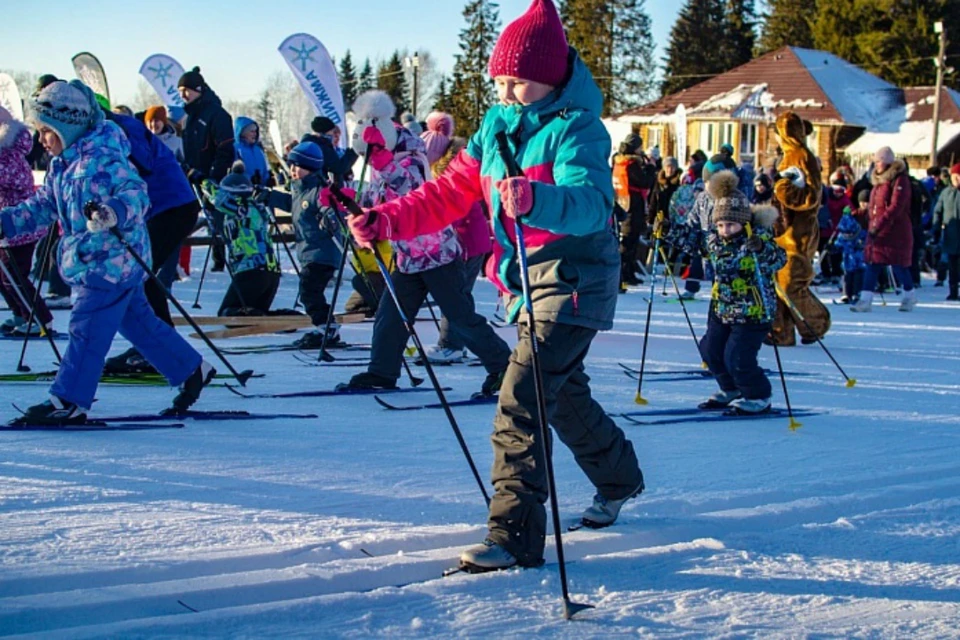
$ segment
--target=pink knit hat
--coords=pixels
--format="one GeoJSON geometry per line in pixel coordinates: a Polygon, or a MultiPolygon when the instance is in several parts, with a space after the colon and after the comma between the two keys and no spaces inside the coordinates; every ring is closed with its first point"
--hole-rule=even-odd
{"type": "Polygon", "coordinates": [[[454,121],[451,115],[443,112],[435,111],[430,113],[426,120],[427,130],[420,135],[425,144],[428,161],[432,165],[438,161],[447,151],[454,128],[454,121]]]}
{"type": "Polygon", "coordinates": [[[567,74],[568,46],[560,18],[552,0],[534,0],[526,13],[508,25],[501,34],[493,50],[489,64],[490,77],[509,76],[538,82],[556,87],[563,83],[567,74]]]}

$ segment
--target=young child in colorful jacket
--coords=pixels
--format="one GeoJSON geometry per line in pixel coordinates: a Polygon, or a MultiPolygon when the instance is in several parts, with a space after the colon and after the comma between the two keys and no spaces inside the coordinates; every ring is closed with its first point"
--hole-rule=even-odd
{"type": "Polygon", "coordinates": [[[835,243],[842,253],[843,285],[843,296],[840,301],[845,304],[854,304],[859,299],[865,270],[864,249],[867,237],[867,232],[853,216],[850,207],[847,207],[838,224],[835,243]]]}
{"type": "Polygon", "coordinates": [[[707,188],[714,200],[712,228],[704,235],[702,252],[713,267],[714,281],[707,330],[700,346],[703,358],[721,389],[699,407],[703,409],[732,408],[735,412],[752,414],[768,411],[771,405],[771,385],[757,361],[757,355],[772,326],[773,313],[776,307],[776,295],[773,276],[786,262],[786,252],[774,242],[772,228],[778,216],[777,209],[767,206],[751,208],[747,196],[737,189],[738,177],[733,171],[721,171],[711,177],[707,188]]]}
{"type": "MultiPolygon", "coordinates": [[[[483,317],[476,313],[474,301],[466,286],[466,276],[459,239],[449,221],[438,229],[390,238],[396,263],[392,280],[407,319],[413,319],[429,293],[468,349],[479,357],[488,374],[479,391],[487,396],[498,391],[503,374],[507,367],[510,349],[483,317]]],[[[358,118],[353,145],[358,154],[367,154],[370,180],[360,196],[361,205],[371,207],[391,202],[414,190],[431,178],[425,143],[408,129],[393,122],[396,107],[383,91],[372,91],[361,95],[354,103],[354,111],[358,118]]],[[[408,339],[408,333],[395,304],[385,300],[378,306],[371,349],[371,361],[367,371],[353,376],[346,386],[353,388],[395,388],[401,371],[403,351],[408,339]]],[[[464,216],[470,209],[466,205],[453,219],[464,216]]]]}
{"type": "Polygon", "coordinates": [[[263,205],[255,201],[253,184],[245,172],[245,165],[237,160],[219,186],[211,181],[204,181],[202,188],[205,196],[223,216],[223,231],[225,239],[231,282],[218,311],[218,316],[245,315],[265,315],[270,309],[279,286],[280,269],[269,227],[270,217],[263,205]]]}
{"type": "Polygon", "coordinates": [[[548,419],[597,490],[593,505],[584,513],[584,523],[597,528],[613,524],[625,502],[643,490],[643,479],[632,444],[592,396],[583,361],[598,331],[611,329],[618,295],[620,259],[612,223],[613,195],[609,166],[610,138],[601,122],[602,96],[585,64],[568,45],[555,6],[551,0],[534,0],[527,13],[506,27],[492,53],[488,71],[495,80],[500,101],[487,112],[478,131],[443,176],[398,199],[348,219],[356,239],[366,243],[380,237],[407,238],[441,229],[468,211],[471,203],[484,198],[492,215],[494,251],[486,266],[487,277],[506,295],[508,318],[520,321],[519,338],[501,387],[492,436],[494,496],[491,500],[486,541],[463,552],[460,563],[470,571],[494,570],[516,565],[528,567],[542,564],[546,529],[544,444],[539,434],[529,326],[523,304],[516,242],[516,223],[523,223],[548,419]],[[509,177],[494,136],[504,131],[524,177],[509,177]]]}
{"type": "Polygon", "coordinates": [[[119,127],[105,119],[91,89],[77,80],[52,82],[33,99],[32,109],[42,143],[52,157],[43,188],[23,203],[0,211],[0,235],[14,240],[32,234],[58,220],[63,230],[58,262],[62,278],[73,287],[76,300],[70,319],[70,339],[48,401],[28,408],[23,419],[30,423],[83,423],[93,402],[108,350],[117,332],[128,340],[181,392],[173,401],[173,412],[189,409],[216,371],[171,327],[158,319],[148,303],[142,285],[146,274],[111,229],[117,229],[132,249],[150,264],[150,249],[144,217],[149,203],[146,186],[128,159],[130,145],[119,127]]]}

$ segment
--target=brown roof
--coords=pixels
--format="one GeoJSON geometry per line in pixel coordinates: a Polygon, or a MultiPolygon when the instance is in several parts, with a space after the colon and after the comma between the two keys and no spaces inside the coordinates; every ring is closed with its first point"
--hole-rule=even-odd
{"type": "MultiPolygon", "coordinates": [[[[911,87],[904,89],[904,100],[907,107],[907,122],[925,122],[933,120],[934,101],[935,87],[911,87]]],[[[944,86],[941,91],[941,104],[940,121],[960,122],[960,107],[958,103],[960,95],[944,86]]]]}
{"type": "MultiPolygon", "coordinates": [[[[738,67],[681,91],[620,115],[647,117],[672,114],[679,104],[684,104],[690,115],[691,109],[700,117],[729,117],[742,106],[735,103],[740,96],[747,97],[752,91],[754,106],[763,105],[767,118],[771,119],[780,111],[788,109],[813,122],[824,123],[845,123],[869,127],[870,116],[863,108],[865,92],[898,92],[895,87],[829,53],[787,46],[764,55],[738,67]],[[730,94],[729,99],[723,99],[724,94],[730,94]]],[[[899,102],[903,98],[891,95],[879,100],[873,98],[870,102],[899,102]]]]}

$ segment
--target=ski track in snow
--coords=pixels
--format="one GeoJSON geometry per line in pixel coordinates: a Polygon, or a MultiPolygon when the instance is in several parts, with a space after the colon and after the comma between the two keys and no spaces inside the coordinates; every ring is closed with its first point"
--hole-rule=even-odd
{"type": "MultiPolygon", "coordinates": [[[[16,432],[0,437],[0,636],[42,638],[268,637],[639,637],[644,638],[955,637],[960,624],[960,378],[960,306],[942,304],[943,289],[923,288],[914,314],[899,314],[893,300],[869,316],[854,316],[844,307],[830,305],[834,325],[825,342],[857,386],[852,389],[817,345],[781,350],[785,369],[816,374],[787,379],[792,406],[818,412],[793,433],[784,417],[754,422],[622,426],[636,445],[648,490],[625,507],[618,525],[603,531],[581,530],[563,535],[572,599],[597,605],[569,623],[560,617],[558,570],[551,535],[545,568],[440,578],[464,547],[483,539],[486,509],[442,411],[389,413],[368,397],[243,400],[222,389],[208,389],[197,408],[316,413],[320,419],[253,422],[191,422],[178,431],[82,433],[16,432]]],[[[615,330],[598,335],[587,361],[595,395],[610,413],[636,411],[636,385],[616,363],[639,366],[648,287],[641,287],[620,296],[615,330]]],[[[256,393],[331,388],[354,370],[304,366],[287,353],[230,357],[235,366],[268,374],[247,386],[256,393]]],[[[697,369],[700,360],[679,305],[655,301],[646,370],[697,369]]],[[[94,413],[158,412],[173,398],[168,389],[103,386],[94,413]]],[[[564,526],[574,520],[594,492],[567,450],[556,448],[558,493],[564,526]]],[[[715,390],[712,380],[661,381],[650,375],[642,386],[652,408],[690,407],[715,390]]],[[[454,411],[483,478],[489,473],[492,406],[459,407],[454,411]]],[[[450,399],[466,398],[483,380],[482,367],[437,367],[450,399]]],[[[44,384],[0,384],[7,403],[32,404],[44,398],[44,384]]],[[[224,274],[208,274],[202,301],[205,309],[215,309],[228,283],[224,274]]],[[[496,307],[492,286],[481,280],[476,289],[479,311],[491,317],[496,307]]],[[[33,341],[26,360],[36,371],[50,367],[48,346],[33,341]]],[[[371,323],[343,327],[347,341],[369,342],[371,323]]],[[[296,337],[269,335],[230,340],[229,346],[276,343],[296,337]]],[[[284,277],[276,307],[292,306],[297,280],[284,277]]],[[[20,344],[3,341],[0,352],[12,372],[20,344]]],[[[704,331],[706,304],[688,306],[697,333],[704,331]]],[[[197,279],[176,286],[184,301],[193,297],[197,279]]],[[[437,336],[431,323],[417,324],[427,345],[437,336]]],[[[776,368],[772,350],[763,349],[762,365],[776,368]]],[[[776,405],[784,406],[779,379],[773,379],[776,405]]],[[[55,312],[58,329],[66,326],[67,312],[55,312]]],[[[516,331],[508,327],[497,331],[511,343],[516,331]]]]}

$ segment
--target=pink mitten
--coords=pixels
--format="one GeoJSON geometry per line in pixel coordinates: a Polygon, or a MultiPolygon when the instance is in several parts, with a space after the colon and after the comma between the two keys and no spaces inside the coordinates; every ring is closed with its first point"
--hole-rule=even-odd
{"type": "Polygon", "coordinates": [[[380,171],[393,160],[393,153],[386,148],[386,141],[381,131],[376,126],[368,126],[363,132],[362,138],[367,147],[367,154],[370,164],[375,170],[380,171]]]}
{"type": "Polygon", "coordinates": [[[496,184],[499,191],[504,212],[510,217],[515,219],[530,212],[533,205],[533,198],[532,185],[526,177],[509,177],[496,184]]]}
{"type": "Polygon", "coordinates": [[[378,240],[390,238],[390,221],[388,217],[380,214],[374,209],[365,209],[363,215],[354,215],[348,216],[347,221],[352,234],[359,245],[364,248],[372,248],[373,244],[378,240]]]}
{"type": "MultiPolygon", "coordinates": [[[[319,194],[319,202],[320,206],[334,208],[337,203],[337,201],[329,187],[324,187],[319,194]]],[[[356,198],[356,191],[348,187],[341,188],[341,192],[346,195],[355,200],[356,198]]]]}

